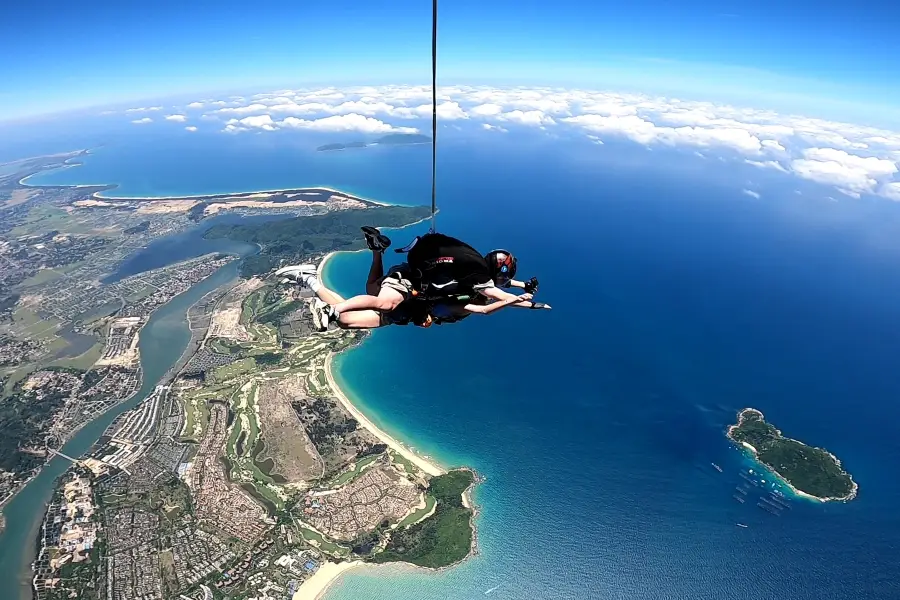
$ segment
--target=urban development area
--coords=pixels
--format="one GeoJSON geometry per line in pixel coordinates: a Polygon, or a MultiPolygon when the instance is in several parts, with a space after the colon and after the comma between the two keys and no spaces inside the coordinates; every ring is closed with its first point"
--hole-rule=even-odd
{"type": "Polygon", "coordinates": [[[0,428],[0,502],[7,504],[51,458],[71,463],[57,482],[36,538],[32,577],[35,599],[87,598],[101,600],[313,598],[330,575],[353,564],[401,561],[429,568],[447,567],[465,558],[474,548],[473,513],[467,494],[477,477],[469,470],[442,471],[385,436],[359,414],[333,382],[330,363],[335,354],[361,341],[362,334],[335,329],[320,333],[312,330],[308,294],[266,276],[285,261],[318,260],[330,251],[360,248],[359,224],[399,226],[422,219],[425,208],[381,206],[331,190],[317,189],[201,197],[137,200],[106,197],[104,187],[29,187],[20,181],[38,171],[72,165],[84,152],[0,164],[0,428]],[[254,249],[243,256],[214,252],[152,265],[132,258],[167,236],[191,234],[225,213],[247,215],[286,213],[278,222],[221,222],[202,232],[206,240],[224,239],[254,249]],[[207,280],[218,282],[180,314],[187,346],[168,341],[170,323],[153,325],[157,310],[194,286],[207,280]],[[86,453],[69,457],[63,447],[83,426],[120,411],[86,453]],[[209,279],[229,267],[233,276],[209,279]]]}

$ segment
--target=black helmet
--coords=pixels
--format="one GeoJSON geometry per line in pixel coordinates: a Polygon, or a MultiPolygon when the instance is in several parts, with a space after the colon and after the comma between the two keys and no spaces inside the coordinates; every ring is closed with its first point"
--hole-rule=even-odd
{"type": "Polygon", "coordinates": [[[488,264],[492,278],[496,286],[505,287],[514,278],[517,270],[517,260],[514,255],[506,250],[498,249],[490,252],[484,257],[488,264]]]}

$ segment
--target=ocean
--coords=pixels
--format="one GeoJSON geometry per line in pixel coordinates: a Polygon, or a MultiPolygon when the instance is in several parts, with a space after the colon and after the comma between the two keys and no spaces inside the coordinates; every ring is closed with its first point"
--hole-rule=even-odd
{"type": "MultiPolygon", "coordinates": [[[[552,304],[553,311],[510,309],[447,327],[383,329],[338,359],[338,377],[347,392],[378,425],[446,466],[471,466],[487,479],[476,491],[479,555],[453,569],[437,574],[397,568],[367,568],[349,572],[328,592],[327,600],[463,600],[490,595],[492,599],[836,599],[900,597],[900,516],[895,507],[900,491],[893,465],[900,459],[900,380],[895,376],[900,340],[900,209],[890,202],[839,198],[776,173],[765,175],[735,161],[702,159],[692,154],[567,139],[536,133],[448,132],[439,143],[438,227],[481,248],[504,247],[517,253],[521,277],[540,277],[538,299],[552,304]],[[796,501],[779,517],[731,498],[741,470],[754,465],[724,437],[725,429],[744,406],[759,408],[785,434],[832,450],[860,485],[859,497],[846,505],[796,501]],[[756,199],[740,193],[750,178],[763,197],[756,199]]],[[[413,146],[317,154],[319,140],[299,141],[294,135],[225,136],[201,133],[193,137],[138,134],[101,149],[81,167],[40,175],[32,183],[118,183],[121,195],[199,194],[322,185],[389,202],[424,204],[429,201],[430,147],[413,146]]],[[[330,263],[325,278],[343,294],[362,293],[368,256],[341,254],[330,263]]],[[[390,233],[398,247],[425,225],[390,233]]]]}

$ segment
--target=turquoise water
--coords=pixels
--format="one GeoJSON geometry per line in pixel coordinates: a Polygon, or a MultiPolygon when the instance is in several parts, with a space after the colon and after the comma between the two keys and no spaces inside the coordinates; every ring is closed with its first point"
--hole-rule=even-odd
{"type": "MultiPolygon", "coordinates": [[[[448,132],[439,149],[439,226],[485,249],[499,245],[516,251],[523,276],[540,276],[540,298],[555,307],[550,313],[511,309],[444,328],[381,330],[338,360],[340,381],[376,423],[447,466],[470,465],[488,479],[477,490],[480,555],[440,575],[378,569],[348,573],[327,599],[472,599],[497,586],[491,598],[752,599],[893,599],[900,595],[897,553],[900,543],[899,484],[891,467],[900,457],[896,423],[900,421],[900,382],[895,375],[900,332],[900,213],[893,203],[866,201],[826,202],[820,191],[781,176],[671,152],[611,144],[600,146],[532,134],[470,138],[448,132]],[[780,518],[730,498],[749,459],[726,441],[723,431],[745,405],[758,408],[787,434],[828,448],[841,458],[861,486],[859,498],[845,506],[796,501],[780,518]],[[739,192],[751,178],[764,197],[753,201],[739,192]]],[[[42,176],[41,181],[81,183],[120,182],[123,195],[193,194],[324,184],[381,200],[427,204],[430,152],[424,146],[316,154],[308,141],[286,136],[209,136],[182,147],[179,139],[135,138],[90,159],[84,167],[42,176]]],[[[338,256],[329,268],[328,279],[345,295],[362,291],[368,257],[363,253],[338,256]]]]}

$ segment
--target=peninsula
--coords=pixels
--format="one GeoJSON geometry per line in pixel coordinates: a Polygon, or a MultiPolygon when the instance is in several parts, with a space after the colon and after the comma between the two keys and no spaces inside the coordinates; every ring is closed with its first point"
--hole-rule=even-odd
{"type": "Polygon", "coordinates": [[[784,437],[781,432],[765,420],[762,412],[752,408],[745,408],[738,413],[738,422],[728,428],[727,437],[751,452],[758,461],[783,480],[798,495],[822,501],[849,501],[857,495],[858,486],[841,466],[841,462],[827,450],[809,446],[797,440],[784,437]]]}
{"type": "Polygon", "coordinates": [[[9,433],[0,470],[0,502],[7,503],[78,429],[103,416],[112,422],[91,448],[65,449],[74,464],[55,482],[39,535],[32,582],[37,600],[65,597],[209,600],[230,597],[313,598],[345,569],[363,563],[404,562],[428,568],[444,568],[462,560],[475,550],[474,510],[469,494],[479,477],[469,469],[446,470],[414,452],[375,426],[338,387],[332,371],[332,357],[364,340],[361,332],[312,332],[308,292],[280,286],[267,275],[282,261],[315,262],[335,251],[363,248],[359,224],[401,227],[428,217],[429,208],[389,206],[322,188],[171,198],[105,198],[96,195],[111,186],[25,186],[21,180],[40,170],[67,166],[83,152],[16,163],[0,181],[0,258],[7,266],[0,275],[0,398],[6,398],[0,418],[9,433]],[[245,257],[213,253],[134,274],[111,277],[128,258],[155,240],[185,233],[254,244],[260,251],[245,257]],[[155,335],[152,314],[202,284],[211,290],[186,310],[190,341],[183,354],[138,341],[155,335]],[[281,220],[205,227],[196,223],[216,204],[240,214],[286,213],[281,220]],[[236,271],[240,259],[244,278],[227,281],[219,275],[236,271]],[[160,351],[170,370],[157,380],[160,351]]]}

